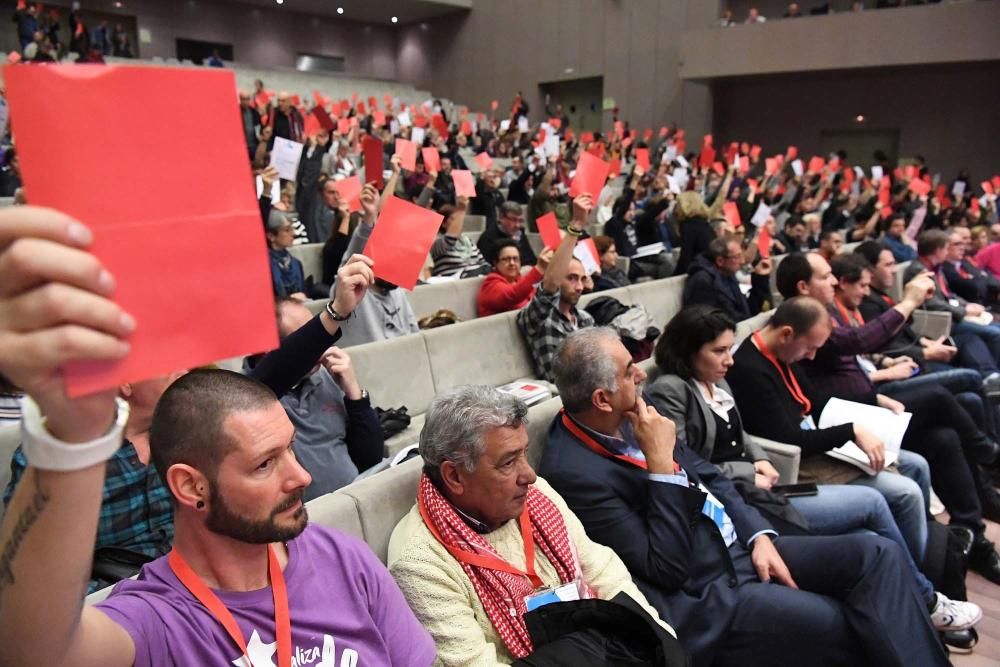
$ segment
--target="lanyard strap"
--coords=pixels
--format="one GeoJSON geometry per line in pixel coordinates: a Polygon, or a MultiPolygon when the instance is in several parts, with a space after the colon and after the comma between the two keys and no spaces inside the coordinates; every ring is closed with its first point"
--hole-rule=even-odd
{"type": "Polygon", "coordinates": [[[802,406],[802,416],[809,414],[811,410],[811,402],[805,395],[798,383],[790,367],[786,369],[769,350],[760,335],[760,330],[753,333],[753,341],[763,356],[775,367],[787,389],[792,396],[794,400],[802,406]]]}
{"type": "MultiPolygon", "coordinates": [[[[645,470],[649,470],[645,460],[621,454],[612,453],[594,439],[582,429],[562,410],[561,417],[564,426],[589,449],[605,458],[616,459],[645,470]]],[[[681,469],[678,463],[673,461],[674,473],[679,473],[681,469]]]]}
{"type": "MultiPolygon", "coordinates": [[[[197,600],[202,603],[223,627],[242,652],[249,664],[250,658],[242,633],[235,619],[219,598],[214,594],[194,572],[175,548],[170,553],[168,559],[169,566],[180,581],[197,600]]],[[[279,667],[291,667],[291,628],[286,583],[274,549],[268,544],[268,565],[275,610],[275,629],[279,667]]]]}
{"type": "Polygon", "coordinates": [[[929,261],[924,258],[920,258],[920,260],[928,270],[934,274],[934,278],[938,285],[942,296],[948,297],[950,293],[948,287],[948,285],[940,266],[935,268],[931,265],[929,261]]]}
{"type": "Polygon", "coordinates": [[[863,317],[858,309],[848,310],[844,304],[839,299],[835,298],[835,304],[838,310],[843,317],[848,326],[851,326],[851,316],[862,326],[865,324],[863,317]]]}
{"type": "Polygon", "coordinates": [[[535,559],[534,533],[531,523],[528,508],[526,504],[519,519],[525,555],[526,571],[522,571],[504,560],[491,554],[485,554],[471,553],[457,548],[445,541],[429,516],[422,495],[418,495],[418,508],[425,524],[432,534],[456,560],[473,566],[507,572],[515,575],[527,577],[535,589],[541,588],[544,584],[536,572],[534,563],[535,559]]]}

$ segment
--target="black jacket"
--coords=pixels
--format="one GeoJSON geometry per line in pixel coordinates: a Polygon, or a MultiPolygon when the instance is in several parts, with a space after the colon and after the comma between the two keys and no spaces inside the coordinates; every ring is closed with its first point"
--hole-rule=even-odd
{"type": "Polygon", "coordinates": [[[744,297],[735,278],[731,276],[727,277],[704,255],[700,255],[691,263],[683,294],[683,306],[702,304],[718,307],[727,313],[734,321],[739,322],[759,313],[770,294],[769,276],[752,274],[750,297],[744,297]]]}
{"type": "MultiPolygon", "coordinates": [[[[492,224],[487,224],[485,229],[477,241],[477,246],[483,256],[488,262],[492,263],[495,258],[493,254],[496,243],[503,239],[511,238],[497,223],[492,224]]],[[[526,234],[523,231],[518,242],[518,246],[522,266],[532,266],[536,264],[537,258],[529,242],[526,234]]]]}
{"type": "Polygon", "coordinates": [[[674,276],[685,275],[694,259],[706,251],[710,242],[715,238],[715,234],[706,218],[700,217],[695,217],[679,222],[680,246],[680,253],[677,264],[674,270],[674,276]]]}

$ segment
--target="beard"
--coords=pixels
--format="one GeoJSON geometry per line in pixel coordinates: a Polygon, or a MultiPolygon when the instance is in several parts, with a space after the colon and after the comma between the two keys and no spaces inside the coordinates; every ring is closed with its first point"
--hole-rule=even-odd
{"type": "Polygon", "coordinates": [[[273,509],[267,519],[261,520],[252,519],[239,515],[229,507],[218,492],[217,485],[211,484],[209,497],[210,507],[205,526],[211,531],[229,538],[252,544],[266,544],[274,542],[283,542],[296,538],[305,528],[309,519],[304,503],[291,517],[292,524],[282,525],[276,521],[277,515],[303,500],[304,489],[300,489],[273,509]]]}

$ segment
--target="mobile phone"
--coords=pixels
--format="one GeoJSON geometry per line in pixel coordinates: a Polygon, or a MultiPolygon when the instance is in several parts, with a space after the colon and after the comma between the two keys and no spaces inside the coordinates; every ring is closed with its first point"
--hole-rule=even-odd
{"type": "Polygon", "coordinates": [[[818,495],[818,486],[814,483],[802,483],[798,484],[779,485],[773,486],[771,490],[776,493],[781,494],[787,497],[805,496],[818,495]]]}

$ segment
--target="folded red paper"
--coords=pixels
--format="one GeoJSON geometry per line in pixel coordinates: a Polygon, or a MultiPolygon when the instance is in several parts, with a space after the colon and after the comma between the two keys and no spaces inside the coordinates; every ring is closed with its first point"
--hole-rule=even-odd
{"type": "MultiPolygon", "coordinates": [[[[648,172],[650,167],[649,150],[648,148],[636,148],[635,153],[636,165],[642,168],[643,172],[648,172]]],[[[612,178],[618,174],[613,170],[612,170],[612,178]]]]}
{"type": "Polygon", "coordinates": [[[59,209],[88,225],[94,232],[92,251],[116,278],[115,301],[136,318],[138,328],[130,338],[131,353],[119,363],[68,363],[64,368],[69,395],[77,396],[227,358],[272,349],[277,345],[271,280],[262,225],[247,161],[246,147],[233,94],[237,84],[231,70],[87,65],[52,65],[45,67],[7,67],[4,71],[12,122],[16,125],[22,178],[34,204],[59,209]],[[81,172],[66,155],[101,155],[100,182],[114,185],[114,197],[81,172]],[[197,104],[197,113],[178,113],[178,99],[197,104]],[[212,160],[191,160],[192,155],[211,155],[212,160]],[[168,126],[172,132],[153,131],[168,126]]]}
{"type": "Polygon", "coordinates": [[[733,228],[741,227],[742,223],[736,202],[728,201],[723,204],[723,210],[727,220],[733,228]]]}
{"type": "Polygon", "coordinates": [[[383,175],[384,165],[384,149],[383,142],[379,139],[369,135],[365,137],[363,144],[363,150],[365,170],[365,179],[366,183],[373,183],[380,191],[384,186],[384,179],[383,175]]]}
{"type": "Polygon", "coordinates": [[[492,159],[485,151],[475,155],[475,160],[482,170],[486,170],[490,169],[493,163],[492,159]]]}
{"type": "Polygon", "coordinates": [[[595,204],[607,178],[610,164],[588,153],[581,153],[574,177],[569,190],[570,197],[575,198],[581,194],[588,193],[593,197],[595,204]]]}
{"type": "Polygon", "coordinates": [[[455,188],[455,192],[457,196],[463,196],[473,198],[476,196],[475,183],[472,173],[467,170],[452,169],[451,173],[455,188]]]}
{"type": "Polygon", "coordinates": [[[547,248],[555,250],[560,244],[563,234],[559,227],[557,219],[553,212],[549,212],[535,219],[540,234],[543,245],[547,248]]]}
{"type": "Polygon", "coordinates": [[[375,276],[401,287],[412,290],[415,286],[428,254],[444,218],[433,211],[392,196],[386,201],[364,251],[365,255],[373,260],[375,276]]]}
{"type": "Polygon", "coordinates": [[[425,171],[432,173],[436,173],[440,172],[440,151],[435,147],[430,147],[428,148],[422,148],[421,150],[425,171]]]}
{"type": "Polygon", "coordinates": [[[340,198],[348,203],[349,212],[361,211],[360,194],[363,186],[357,176],[351,176],[341,180],[333,181],[340,198]]]}
{"type": "Polygon", "coordinates": [[[909,182],[908,189],[915,194],[919,196],[927,195],[931,191],[931,186],[921,179],[914,179],[909,182]]]}
{"type": "Polygon", "coordinates": [[[825,161],[822,157],[816,156],[812,156],[808,164],[807,171],[814,173],[820,173],[823,169],[825,165],[825,161]]]}
{"type": "Polygon", "coordinates": [[[410,171],[415,171],[416,167],[416,161],[417,145],[415,142],[400,138],[395,139],[395,154],[400,156],[402,168],[406,169],[410,171]]]}

